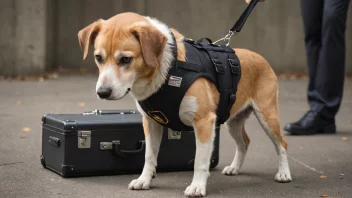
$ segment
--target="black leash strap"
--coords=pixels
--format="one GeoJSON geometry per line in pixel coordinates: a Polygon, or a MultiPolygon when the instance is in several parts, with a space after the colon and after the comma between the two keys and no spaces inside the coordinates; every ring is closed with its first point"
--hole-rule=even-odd
{"type": "Polygon", "coordinates": [[[246,8],[245,10],[237,21],[234,25],[230,30],[230,31],[235,32],[240,32],[246,21],[252,11],[256,5],[259,1],[260,0],[252,0],[246,8]]]}
{"type": "Polygon", "coordinates": [[[260,0],[251,0],[251,1],[248,6],[247,6],[245,10],[240,17],[236,22],[232,28],[230,30],[228,34],[224,37],[218,40],[213,43],[214,44],[218,42],[223,40],[223,41],[227,42],[226,46],[228,46],[230,42],[230,40],[233,35],[234,34],[240,32],[250,14],[256,5],[259,1],[260,0]]]}

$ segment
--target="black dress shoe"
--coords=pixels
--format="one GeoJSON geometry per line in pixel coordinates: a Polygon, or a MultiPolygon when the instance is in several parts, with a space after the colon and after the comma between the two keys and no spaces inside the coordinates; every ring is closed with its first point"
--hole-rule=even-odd
{"type": "Polygon", "coordinates": [[[308,111],[299,121],[292,123],[287,124],[284,128],[284,130],[292,134],[293,135],[304,135],[323,134],[336,133],[336,129],[335,120],[333,119],[327,119],[321,115],[317,112],[312,111],[308,111]]]}

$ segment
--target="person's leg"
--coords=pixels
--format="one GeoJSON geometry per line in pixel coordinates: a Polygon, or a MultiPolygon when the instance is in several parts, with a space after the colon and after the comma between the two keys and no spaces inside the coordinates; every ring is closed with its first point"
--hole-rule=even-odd
{"type": "Polygon", "coordinates": [[[310,79],[314,81],[314,90],[309,90],[309,95],[311,99],[311,109],[319,113],[327,119],[334,119],[336,114],[337,113],[341,103],[343,92],[345,65],[345,34],[347,14],[349,0],[324,0],[322,31],[322,44],[319,55],[318,65],[315,74],[315,79],[310,79]]]}
{"type": "Polygon", "coordinates": [[[302,15],[304,27],[306,48],[309,72],[308,99],[310,106],[310,110],[297,122],[287,124],[284,129],[290,133],[296,135],[304,135],[320,133],[336,133],[335,119],[334,119],[341,102],[344,78],[345,48],[344,40],[345,34],[345,27],[347,11],[349,0],[302,0],[302,15]]]}
{"type": "Polygon", "coordinates": [[[317,67],[318,67],[319,53],[321,48],[322,42],[321,31],[322,33],[323,10],[324,0],[301,0],[301,13],[303,21],[304,35],[305,44],[308,67],[309,78],[308,91],[307,95],[308,97],[308,101],[311,107],[314,103],[314,98],[315,86],[317,67]]]}

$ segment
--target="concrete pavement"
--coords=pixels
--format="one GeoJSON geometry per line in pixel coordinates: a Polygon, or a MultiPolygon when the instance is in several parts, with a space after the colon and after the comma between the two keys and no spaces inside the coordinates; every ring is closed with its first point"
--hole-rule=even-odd
{"type": "MultiPolygon", "coordinates": [[[[65,179],[41,167],[39,159],[41,152],[41,116],[47,113],[77,113],[97,109],[123,109],[136,108],[129,96],[120,101],[111,102],[101,101],[97,99],[94,92],[96,76],[65,76],[57,79],[41,82],[28,81],[10,82],[0,80],[0,197],[37,197],[162,197],[183,197],[183,191],[191,181],[193,172],[158,173],[149,191],[129,191],[127,187],[128,183],[139,175],[125,175],[88,177],[65,179]],[[29,132],[22,132],[23,127],[31,128],[29,132]]],[[[219,165],[211,172],[211,176],[208,181],[207,197],[318,197],[324,195],[331,197],[352,197],[352,82],[348,81],[345,87],[344,100],[337,118],[337,127],[338,133],[334,135],[321,135],[300,137],[283,135],[288,142],[289,162],[293,179],[291,183],[283,184],[275,183],[274,179],[277,169],[277,156],[273,145],[252,114],[245,127],[251,139],[251,144],[240,175],[236,176],[221,176],[222,169],[232,161],[235,151],[235,143],[226,130],[222,127],[219,165]],[[323,180],[320,175],[327,175],[323,180]],[[344,174],[342,180],[339,174],[344,174]]],[[[306,110],[307,106],[305,98],[306,80],[280,80],[280,114],[281,124],[298,119],[306,110]]]]}

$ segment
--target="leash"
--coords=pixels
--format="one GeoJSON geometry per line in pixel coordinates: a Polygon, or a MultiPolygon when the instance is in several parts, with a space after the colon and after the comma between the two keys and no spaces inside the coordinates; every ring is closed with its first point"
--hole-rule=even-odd
{"type": "Polygon", "coordinates": [[[226,45],[227,46],[229,45],[231,37],[235,34],[239,33],[244,25],[247,19],[254,8],[258,2],[260,0],[252,0],[246,8],[240,17],[236,22],[232,28],[230,29],[229,33],[222,38],[218,40],[213,43],[214,44],[220,41],[224,41],[227,42],[226,45]]]}

